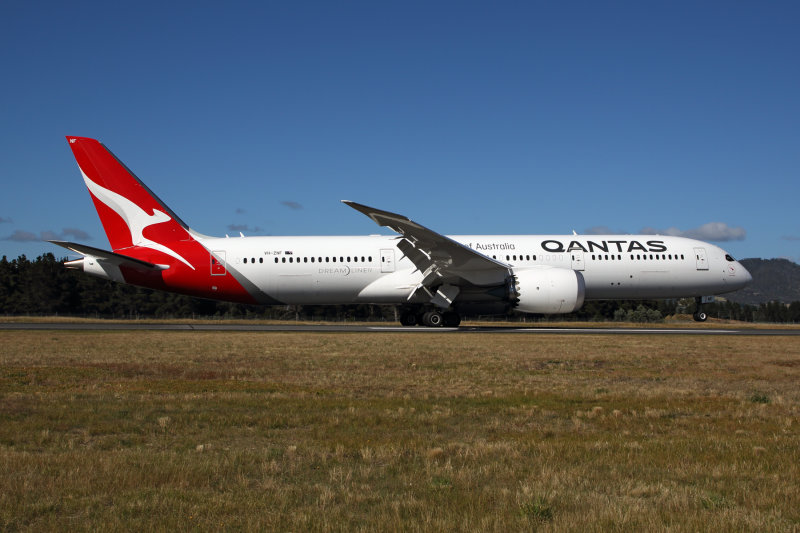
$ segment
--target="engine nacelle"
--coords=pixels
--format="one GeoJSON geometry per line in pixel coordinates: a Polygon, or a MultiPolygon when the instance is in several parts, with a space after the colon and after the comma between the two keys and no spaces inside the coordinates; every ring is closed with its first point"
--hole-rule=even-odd
{"type": "Polygon", "coordinates": [[[509,295],[513,302],[516,297],[516,304],[515,309],[522,312],[548,314],[568,313],[578,309],[583,305],[585,296],[585,280],[580,272],[569,269],[544,266],[513,269],[513,277],[509,285],[509,295]]]}

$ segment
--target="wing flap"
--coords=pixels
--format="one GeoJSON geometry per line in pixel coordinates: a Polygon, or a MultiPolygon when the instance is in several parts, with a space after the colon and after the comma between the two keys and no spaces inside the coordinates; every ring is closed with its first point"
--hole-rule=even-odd
{"type": "Polygon", "coordinates": [[[438,233],[402,215],[370,207],[350,201],[342,201],[347,205],[366,215],[380,226],[388,227],[402,236],[397,246],[401,251],[424,275],[422,286],[429,287],[442,283],[452,283],[456,285],[464,281],[481,286],[486,286],[504,283],[510,274],[508,266],[476,251],[456,241],[438,233]]]}

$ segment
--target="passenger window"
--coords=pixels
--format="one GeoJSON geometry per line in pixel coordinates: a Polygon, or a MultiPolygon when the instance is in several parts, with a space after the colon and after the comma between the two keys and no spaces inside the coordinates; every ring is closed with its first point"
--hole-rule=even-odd
{"type": "Polygon", "coordinates": [[[284,257],[281,258],[282,263],[286,263],[286,258],[284,257]]]}
{"type": "Polygon", "coordinates": [[[278,256],[277,258],[276,256],[274,262],[277,263],[279,262],[278,256]]]}
{"type": "Polygon", "coordinates": [[[262,264],[263,264],[264,260],[263,261],[263,257],[260,257],[259,259],[259,263],[262,264]]]}

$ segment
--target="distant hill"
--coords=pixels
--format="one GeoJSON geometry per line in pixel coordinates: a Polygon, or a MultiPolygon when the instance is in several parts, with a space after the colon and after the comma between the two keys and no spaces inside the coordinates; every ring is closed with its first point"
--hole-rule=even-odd
{"type": "Polygon", "coordinates": [[[753,281],[750,286],[730,294],[723,295],[727,300],[738,303],[756,305],[772,301],[779,301],[785,303],[800,301],[800,265],[785,259],[767,259],[750,258],[739,261],[753,275],[753,281]]]}

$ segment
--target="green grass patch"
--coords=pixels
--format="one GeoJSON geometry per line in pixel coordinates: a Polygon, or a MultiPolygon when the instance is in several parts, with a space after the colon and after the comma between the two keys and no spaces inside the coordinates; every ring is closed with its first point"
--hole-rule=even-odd
{"type": "Polygon", "coordinates": [[[5,332],[0,338],[0,530],[356,530],[564,531],[587,530],[793,530],[800,521],[800,390],[800,347],[792,338],[647,337],[563,336],[402,334],[338,334],[166,332],[5,332]]]}

